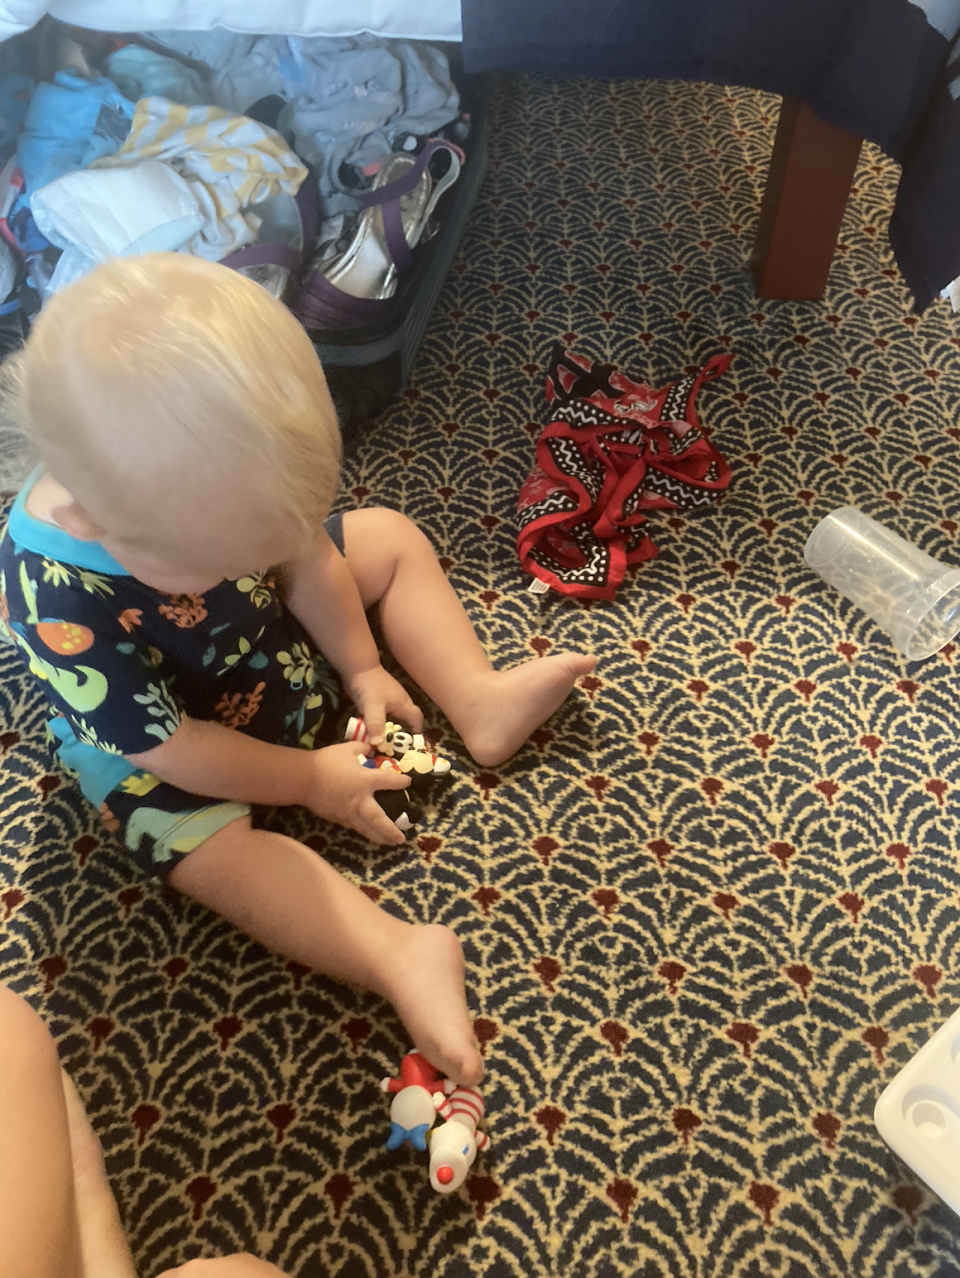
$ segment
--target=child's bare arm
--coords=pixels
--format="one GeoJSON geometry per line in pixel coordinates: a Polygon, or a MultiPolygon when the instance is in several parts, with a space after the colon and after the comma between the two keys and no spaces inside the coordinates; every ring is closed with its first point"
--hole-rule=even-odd
{"type": "Polygon", "coordinates": [[[326,532],[322,531],[316,544],[307,554],[283,564],[280,575],[280,587],[284,603],[298,619],[323,653],[347,683],[357,674],[380,665],[380,657],[366,618],[363,601],[349,567],[326,532]]]}
{"type": "Polygon", "coordinates": [[[356,755],[367,752],[367,747],[351,741],[313,751],[270,744],[216,723],[183,717],[175,732],[158,746],[146,752],[126,756],[131,763],[188,792],[214,798],[268,806],[305,805],[318,816],[348,826],[378,844],[402,844],[403,836],[374,799],[375,790],[407,788],[410,778],[390,770],[361,768],[356,755]]]}
{"type": "Polygon", "coordinates": [[[362,597],[346,560],[340,554],[327,534],[323,532],[316,546],[310,553],[283,565],[280,580],[284,602],[301,623],[320,650],[340,674],[348,693],[366,722],[371,740],[375,743],[379,741],[387,714],[398,717],[418,732],[422,727],[422,715],[405,690],[382,668],[378,651],[367,621],[362,597]]]}
{"type": "Polygon", "coordinates": [[[297,748],[274,745],[225,727],[217,722],[189,718],[184,713],[175,732],[159,745],[145,752],[126,756],[131,763],[152,773],[167,782],[189,792],[233,801],[276,806],[304,803],[311,789],[314,773],[308,752],[297,748]]]}

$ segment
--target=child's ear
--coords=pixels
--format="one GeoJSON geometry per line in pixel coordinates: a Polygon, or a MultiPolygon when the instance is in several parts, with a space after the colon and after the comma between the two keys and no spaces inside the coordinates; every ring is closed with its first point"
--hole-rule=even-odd
{"type": "Polygon", "coordinates": [[[50,512],[50,516],[57,525],[70,535],[79,540],[89,540],[94,541],[102,538],[105,530],[100,527],[76,501],[71,501],[67,504],[53,507],[50,512]]]}

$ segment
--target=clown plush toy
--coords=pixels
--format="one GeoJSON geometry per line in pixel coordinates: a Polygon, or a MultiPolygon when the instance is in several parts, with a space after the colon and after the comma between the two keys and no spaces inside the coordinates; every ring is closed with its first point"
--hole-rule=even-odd
{"type": "Polygon", "coordinates": [[[381,1090],[395,1094],[390,1110],[391,1128],[385,1148],[393,1150],[401,1147],[405,1143],[423,1153],[427,1147],[426,1139],[448,1090],[452,1091],[454,1085],[441,1077],[434,1067],[420,1053],[412,1052],[402,1059],[399,1078],[384,1078],[381,1083],[381,1090]]]}
{"type": "Polygon", "coordinates": [[[478,1152],[489,1146],[488,1136],[476,1129],[485,1112],[484,1100],[476,1088],[455,1085],[452,1081],[441,1077],[436,1069],[419,1053],[411,1052],[402,1060],[399,1078],[384,1078],[381,1089],[395,1095],[390,1109],[391,1129],[385,1148],[393,1150],[406,1144],[423,1153],[429,1146],[429,1176],[432,1187],[442,1194],[452,1193],[462,1185],[478,1152]],[[438,1113],[446,1120],[440,1128],[432,1128],[438,1113]]]}
{"type": "Polygon", "coordinates": [[[451,1193],[462,1185],[478,1151],[485,1149],[489,1143],[487,1135],[477,1130],[477,1124],[484,1115],[485,1107],[482,1096],[476,1088],[458,1086],[442,1100],[437,1110],[446,1120],[443,1125],[433,1130],[429,1137],[430,1164],[429,1173],[432,1187],[440,1193],[451,1193]]]}

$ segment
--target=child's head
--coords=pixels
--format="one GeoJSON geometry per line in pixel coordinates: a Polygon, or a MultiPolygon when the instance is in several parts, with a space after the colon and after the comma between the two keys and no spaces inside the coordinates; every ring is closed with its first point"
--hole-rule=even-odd
{"type": "Polygon", "coordinates": [[[108,261],[51,300],[37,320],[20,361],[26,424],[49,473],[65,487],[110,545],[167,565],[215,577],[234,576],[287,559],[314,538],[333,500],[341,455],[337,422],[319,361],[309,338],[287,310],[259,286],[232,270],[184,255],[162,254],[108,261]]]}

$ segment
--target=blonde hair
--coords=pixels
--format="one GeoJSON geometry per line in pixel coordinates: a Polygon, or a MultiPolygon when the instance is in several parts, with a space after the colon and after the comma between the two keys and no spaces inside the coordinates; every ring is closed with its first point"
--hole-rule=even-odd
{"type": "Polygon", "coordinates": [[[315,535],[333,502],[340,464],[340,439],[334,411],[319,360],[307,335],[285,307],[254,282],[227,268],[181,254],[160,254],[108,261],[52,299],[37,320],[12,375],[20,385],[26,431],[50,472],[113,538],[148,547],[190,549],[202,536],[213,485],[288,519],[305,541],[315,535]]]}

